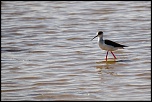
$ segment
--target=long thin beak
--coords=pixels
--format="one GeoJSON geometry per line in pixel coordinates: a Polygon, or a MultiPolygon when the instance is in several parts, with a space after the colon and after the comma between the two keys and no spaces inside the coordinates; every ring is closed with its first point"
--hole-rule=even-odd
{"type": "Polygon", "coordinates": [[[92,40],[91,38],[91,41],[98,36],[97,34],[92,40]]]}

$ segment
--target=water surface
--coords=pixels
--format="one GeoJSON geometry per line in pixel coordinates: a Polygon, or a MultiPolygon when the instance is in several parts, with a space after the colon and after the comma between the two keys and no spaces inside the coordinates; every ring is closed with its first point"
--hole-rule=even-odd
{"type": "Polygon", "coordinates": [[[151,59],[150,55],[151,45],[151,1],[93,1],[43,1],[39,2],[35,1],[2,1],[1,6],[1,97],[3,101],[22,101],[26,100],[31,101],[43,101],[66,100],[105,100],[109,101],[114,100],[151,100],[151,59]],[[92,41],[89,41],[97,34],[95,33],[101,29],[104,33],[104,39],[108,39],[130,47],[124,49],[118,50],[114,52],[117,58],[114,62],[113,56],[109,52],[108,60],[106,63],[105,59],[106,51],[100,49],[97,42],[97,38],[92,41]]]}

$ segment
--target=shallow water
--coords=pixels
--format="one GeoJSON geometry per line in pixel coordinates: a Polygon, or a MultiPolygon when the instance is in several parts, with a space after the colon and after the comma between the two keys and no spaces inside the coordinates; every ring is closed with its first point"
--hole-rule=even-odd
{"type": "Polygon", "coordinates": [[[151,100],[151,52],[150,54],[151,46],[151,1],[145,1],[90,1],[86,2],[82,1],[40,1],[42,2],[30,1],[25,2],[21,1],[2,1],[1,6],[1,74],[1,97],[3,101],[21,101],[25,100],[42,101],[65,100],[141,100],[151,100]],[[97,42],[97,38],[92,41],[89,41],[97,34],[95,33],[101,29],[104,33],[104,39],[109,39],[124,45],[130,46],[123,49],[121,49],[114,52],[117,58],[115,61],[109,52],[107,63],[105,60],[106,51],[100,49],[97,42]]]}

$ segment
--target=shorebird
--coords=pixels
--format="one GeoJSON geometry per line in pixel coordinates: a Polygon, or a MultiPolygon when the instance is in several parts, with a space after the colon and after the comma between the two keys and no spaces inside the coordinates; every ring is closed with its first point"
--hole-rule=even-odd
{"type": "Polygon", "coordinates": [[[119,44],[110,40],[103,40],[103,33],[104,32],[100,31],[98,32],[97,33],[97,34],[92,40],[97,37],[98,37],[98,40],[99,46],[102,50],[106,50],[107,51],[106,58],[106,62],[107,60],[107,59],[108,54],[109,50],[114,57],[115,60],[116,58],[116,57],[112,51],[114,51],[118,49],[125,49],[122,47],[127,47],[127,46],[119,44]]]}

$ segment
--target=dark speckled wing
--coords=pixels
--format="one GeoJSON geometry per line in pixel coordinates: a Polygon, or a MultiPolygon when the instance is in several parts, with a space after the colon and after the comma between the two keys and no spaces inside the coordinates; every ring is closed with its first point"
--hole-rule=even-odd
{"type": "Polygon", "coordinates": [[[127,47],[127,46],[119,44],[115,42],[109,40],[105,40],[105,44],[110,45],[116,47],[127,47]]]}

